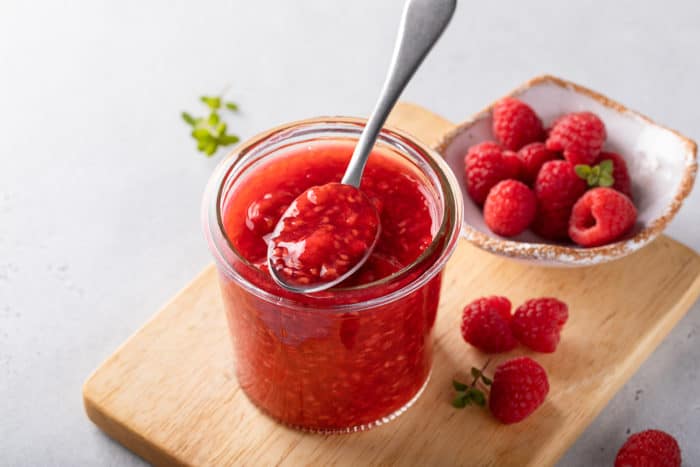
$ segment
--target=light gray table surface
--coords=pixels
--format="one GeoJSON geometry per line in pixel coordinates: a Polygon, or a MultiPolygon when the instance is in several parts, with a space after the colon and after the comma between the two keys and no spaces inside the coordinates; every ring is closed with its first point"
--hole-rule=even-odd
{"type": "MultiPolygon", "coordinates": [[[[214,1],[209,2],[125,1],[32,2],[0,0],[0,465],[43,466],[142,465],[141,460],[102,434],[83,414],[80,386],[89,373],[168,299],[211,261],[199,225],[199,203],[204,184],[222,153],[210,160],[197,153],[179,114],[184,109],[200,111],[197,96],[231,86],[229,95],[243,110],[231,123],[232,129],[245,138],[281,122],[319,115],[366,115],[372,107],[389,58],[402,2],[362,0],[341,2],[324,0],[214,1]]],[[[693,1],[472,2],[461,0],[452,25],[404,93],[404,97],[457,122],[532,76],[549,72],[590,86],[694,138],[700,137],[700,28],[700,3],[693,1]]],[[[563,466],[610,465],[627,432],[657,426],[678,436],[687,466],[700,466],[700,392],[697,385],[700,368],[700,307],[697,303],[659,348],[608,405],[559,463],[563,466]]],[[[696,189],[668,230],[672,237],[700,250],[700,194],[696,189]]]]}

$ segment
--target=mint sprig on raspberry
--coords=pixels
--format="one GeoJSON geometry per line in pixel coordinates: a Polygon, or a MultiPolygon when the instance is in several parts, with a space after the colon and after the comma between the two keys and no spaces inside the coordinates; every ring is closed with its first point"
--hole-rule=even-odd
{"type": "Polygon", "coordinates": [[[575,172],[579,177],[587,182],[588,186],[592,188],[597,187],[612,187],[614,183],[613,171],[614,173],[613,160],[602,160],[598,165],[577,164],[574,168],[575,172]]]}
{"type": "Polygon", "coordinates": [[[491,386],[492,380],[483,374],[490,362],[488,359],[481,369],[474,367],[471,368],[472,382],[468,385],[455,379],[453,381],[453,387],[457,392],[452,402],[453,407],[461,409],[469,405],[476,405],[484,408],[486,404],[486,398],[484,392],[476,386],[481,383],[485,386],[491,386]]]}
{"type": "Polygon", "coordinates": [[[496,367],[492,380],[484,376],[484,372],[490,361],[486,361],[485,365],[480,369],[472,368],[471,372],[473,379],[469,385],[453,379],[453,386],[457,392],[451,404],[456,408],[463,408],[470,405],[486,406],[486,396],[488,392],[488,408],[495,418],[505,424],[516,423],[526,418],[542,405],[549,391],[549,384],[546,372],[543,367],[529,357],[516,357],[502,363],[496,367]]]}

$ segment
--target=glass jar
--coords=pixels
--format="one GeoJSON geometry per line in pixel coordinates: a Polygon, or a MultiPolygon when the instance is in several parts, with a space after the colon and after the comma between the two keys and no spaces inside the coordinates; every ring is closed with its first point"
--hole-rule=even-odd
{"type": "Polygon", "coordinates": [[[238,382],[253,403],[278,421],[296,428],[323,433],[359,431],[387,422],[406,410],[418,397],[427,383],[432,365],[432,330],[438,307],[442,272],[457,243],[463,210],[459,186],[449,167],[434,151],[404,133],[383,129],[375,147],[403,164],[422,180],[424,194],[430,200],[433,222],[432,241],[411,264],[379,280],[358,286],[336,287],[327,291],[304,295],[284,291],[272,283],[268,274],[247,260],[233,246],[224,229],[223,209],[226,199],[261,165],[278,157],[291,144],[324,140],[358,140],[364,124],[363,120],[346,118],[320,118],[288,124],[259,135],[241,144],[217,167],[206,188],[202,210],[205,235],[217,266],[224,306],[232,339],[238,382]]]}

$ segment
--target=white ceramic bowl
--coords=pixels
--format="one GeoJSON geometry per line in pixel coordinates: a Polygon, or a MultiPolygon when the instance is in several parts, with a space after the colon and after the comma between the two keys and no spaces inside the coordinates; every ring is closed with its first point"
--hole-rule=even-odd
{"type": "Polygon", "coordinates": [[[697,169],[695,142],[604,96],[576,84],[551,76],[541,76],[531,80],[509,94],[529,104],[548,127],[556,117],[569,112],[592,111],[605,122],[608,137],[604,149],[620,153],[627,162],[633,186],[632,191],[639,215],[636,226],[626,238],[616,243],[594,248],[584,248],[573,245],[549,242],[528,231],[514,238],[506,239],[491,232],[485,224],[480,208],[470,200],[464,185],[464,157],[470,146],[485,140],[493,140],[491,111],[493,104],[460,125],[443,137],[437,148],[460,179],[465,202],[463,236],[473,244],[489,252],[506,257],[548,266],[585,266],[602,263],[623,257],[643,247],[659,235],[677,212],[693,185],[697,169]]]}

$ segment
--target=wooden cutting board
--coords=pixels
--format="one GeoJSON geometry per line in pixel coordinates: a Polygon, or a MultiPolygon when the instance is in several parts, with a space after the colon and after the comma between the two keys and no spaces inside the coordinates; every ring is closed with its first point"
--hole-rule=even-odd
{"type": "MultiPolygon", "coordinates": [[[[541,466],[554,464],[692,305],[700,292],[700,257],[690,249],[663,236],[639,252],[617,262],[583,269],[555,269],[539,268],[497,258],[462,241],[447,266],[435,333],[436,349],[432,378],[417,404],[396,420],[365,433],[329,436],[305,434],[280,426],[259,412],[238,387],[215,270],[211,265],[140,329],[91,375],[82,389],[87,416],[106,433],[148,461],[157,465],[418,465],[541,466]],[[533,416],[518,425],[504,426],[495,421],[484,409],[472,408],[457,410],[451,407],[451,378],[484,361],[485,356],[464,343],[459,332],[460,309],[470,300],[488,294],[507,294],[516,305],[530,297],[556,295],[569,304],[570,314],[558,352],[548,355],[531,353],[522,348],[496,358],[495,364],[514,355],[531,355],[548,370],[551,388],[547,401],[533,416]]],[[[404,103],[395,110],[389,123],[433,144],[452,124],[418,107],[404,103]]]]}

